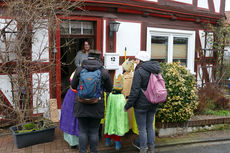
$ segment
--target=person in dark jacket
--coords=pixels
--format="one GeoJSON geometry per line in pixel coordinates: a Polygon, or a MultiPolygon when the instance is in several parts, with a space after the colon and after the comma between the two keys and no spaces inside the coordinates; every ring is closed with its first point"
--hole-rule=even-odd
{"type": "Polygon", "coordinates": [[[76,69],[76,72],[73,78],[71,86],[73,89],[77,89],[79,82],[80,74],[82,69],[86,69],[89,71],[95,71],[99,69],[101,70],[101,89],[103,90],[101,95],[102,95],[101,99],[99,99],[98,103],[94,104],[88,104],[82,103],[78,101],[78,98],[75,99],[74,108],[74,116],[78,118],[79,136],[79,153],[85,153],[87,152],[87,148],[88,142],[90,145],[90,149],[91,153],[97,153],[97,149],[99,137],[98,133],[100,124],[100,120],[104,117],[104,112],[105,108],[104,103],[104,91],[107,92],[111,92],[113,87],[111,78],[107,70],[104,69],[101,61],[100,60],[100,52],[94,51],[90,51],[88,55],[88,59],[83,61],[81,66],[76,69]]]}
{"type": "Polygon", "coordinates": [[[158,105],[150,103],[146,98],[142,90],[146,90],[150,76],[151,73],[157,74],[160,73],[161,69],[159,63],[154,61],[150,61],[150,57],[148,53],[145,51],[141,51],[135,56],[137,65],[135,70],[131,89],[129,97],[128,95],[128,100],[124,108],[126,112],[129,108],[134,107],[134,111],[137,124],[139,132],[140,148],[140,153],[147,153],[147,151],[150,153],[154,153],[155,141],[155,133],[153,129],[153,126],[154,116],[157,110],[158,105]]]}

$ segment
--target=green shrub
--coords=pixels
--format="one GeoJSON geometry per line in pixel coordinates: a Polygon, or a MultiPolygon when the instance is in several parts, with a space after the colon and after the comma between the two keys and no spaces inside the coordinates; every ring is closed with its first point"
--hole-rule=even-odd
{"type": "Polygon", "coordinates": [[[223,116],[230,116],[230,111],[226,110],[207,110],[203,113],[209,115],[223,116]]]}
{"type": "Polygon", "coordinates": [[[193,116],[194,109],[196,109],[198,103],[197,100],[197,92],[195,78],[187,69],[178,62],[176,63],[163,63],[161,64],[163,77],[165,81],[166,87],[168,91],[168,96],[166,102],[163,103],[159,105],[159,107],[158,111],[156,115],[156,120],[159,122],[182,122],[186,121],[192,117],[190,116],[193,116]]]}

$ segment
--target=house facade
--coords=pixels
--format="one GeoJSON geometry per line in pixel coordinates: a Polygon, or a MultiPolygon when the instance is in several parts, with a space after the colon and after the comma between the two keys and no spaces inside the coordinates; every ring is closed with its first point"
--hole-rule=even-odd
{"type": "MultiPolygon", "coordinates": [[[[201,63],[199,63],[199,51],[205,48],[211,48],[211,44],[207,43],[207,39],[212,38],[212,34],[207,34],[204,30],[204,26],[208,23],[215,24],[220,18],[225,17],[225,0],[125,0],[84,0],[83,10],[76,10],[69,16],[58,15],[62,22],[57,22],[58,26],[55,35],[55,50],[48,49],[50,45],[50,37],[48,29],[42,30],[35,35],[36,39],[32,45],[32,50],[31,59],[36,61],[40,50],[47,47],[39,58],[42,59],[41,63],[45,65],[50,63],[54,59],[55,66],[49,70],[37,72],[31,75],[32,84],[36,87],[38,78],[41,78],[41,81],[47,89],[40,98],[46,103],[50,99],[57,99],[58,110],[60,109],[65,93],[69,86],[69,77],[75,68],[74,61],[77,51],[81,49],[83,41],[87,40],[91,43],[91,48],[102,52],[104,64],[112,76],[116,75],[122,72],[121,65],[125,58],[134,58],[138,51],[142,50],[151,55],[152,60],[156,60],[162,62],[170,62],[179,61],[186,66],[189,71],[194,74],[198,72],[202,75],[201,63]],[[114,32],[110,26],[114,22],[120,23],[117,32],[114,32]],[[73,42],[66,46],[66,42],[73,42]]],[[[11,104],[12,96],[8,91],[12,90],[7,75],[1,73],[0,78],[0,94],[4,95],[4,99],[11,104]]],[[[43,113],[47,105],[45,103],[40,110],[33,113],[43,113]]],[[[207,51],[205,55],[212,58],[212,54],[207,51]]],[[[200,82],[202,77],[197,74],[197,81],[200,82]]],[[[0,23],[4,24],[5,17],[2,17],[0,23]]],[[[210,67],[204,71],[211,71],[211,62],[210,67]]],[[[34,97],[39,96],[35,94],[34,97]]]]}

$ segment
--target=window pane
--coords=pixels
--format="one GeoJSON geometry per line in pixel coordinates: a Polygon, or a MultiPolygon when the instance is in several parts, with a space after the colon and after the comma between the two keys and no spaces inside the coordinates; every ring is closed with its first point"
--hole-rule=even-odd
{"type": "Polygon", "coordinates": [[[83,22],[83,34],[88,35],[92,35],[93,33],[93,22],[83,22]]]}
{"type": "Polygon", "coordinates": [[[167,60],[168,44],[168,37],[166,36],[152,36],[151,39],[151,58],[158,61],[162,62],[166,62],[167,60]]]}
{"type": "Polygon", "coordinates": [[[186,66],[187,64],[187,56],[188,42],[188,38],[178,37],[174,37],[173,40],[173,60],[174,62],[179,61],[181,62],[181,64],[186,66]]]}
{"type": "Polygon", "coordinates": [[[73,35],[93,35],[94,33],[94,22],[84,21],[86,22],[71,20],[73,21],[66,21],[68,20],[61,22],[61,34],[66,35],[70,34],[73,35]]]}
{"type": "Polygon", "coordinates": [[[71,23],[71,34],[77,34],[77,35],[81,34],[81,22],[79,21],[73,21],[69,22],[71,23]]]}

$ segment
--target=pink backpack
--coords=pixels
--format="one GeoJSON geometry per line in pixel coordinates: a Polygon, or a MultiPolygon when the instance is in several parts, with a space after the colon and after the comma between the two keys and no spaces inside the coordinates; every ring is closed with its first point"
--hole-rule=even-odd
{"type": "Polygon", "coordinates": [[[150,77],[146,91],[144,91],[142,90],[148,101],[154,104],[156,104],[161,103],[166,101],[167,95],[167,89],[165,87],[165,82],[161,74],[156,75],[151,73],[150,77]]]}

